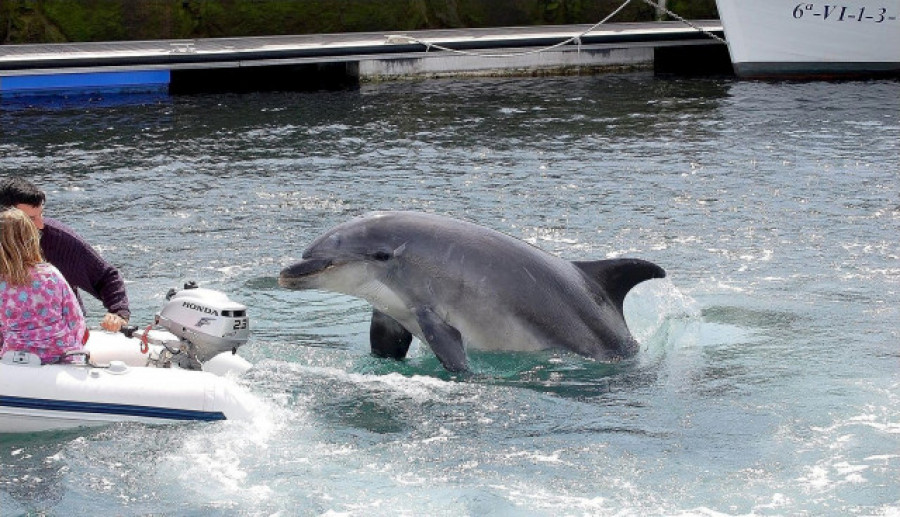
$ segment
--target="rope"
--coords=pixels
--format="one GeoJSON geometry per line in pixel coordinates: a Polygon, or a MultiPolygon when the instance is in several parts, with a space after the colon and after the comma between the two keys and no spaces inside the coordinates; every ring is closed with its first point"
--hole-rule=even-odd
{"type": "Polygon", "coordinates": [[[658,3],[656,0],[642,0],[646,3],[665,13],[669,16],[702,33],[726,45],[726,40],[696,25],[658,3]]]}
{"type": "Polygon", "coordinates": [[[581,38],[594,30],[615,16],[627,6],[633,0],[625,0],[625,2],[603,19],[581,33],[556,44],[543,48],[527,51],[495,54],[474,52],[454,49],[431,43],[410,36],[402,35],[397,35],[388,37],[388,41],[400,39],[410,43],[417,43],[426,46],[426,53],[433,48],[440,50],[464,55],[491,58],[503,58],[536,54],[544,52],[576,42],[580,52],[581,42],[581,38]]]}
{"type": "Polygon", "coordinates": [[[140,341],[140,350],[141,354],[147,354],[149,350],[149,333],[154,325],[150,324],[152,325],[148,325],[143,334],[140,341]]]}
{"type": "MultiPolygon", "coordinates": [[[[620,6],[607,16],[583,32],[554,45],[529,51],[501,53],[496,54],[475,52],[454,49],[432,43],[408,35],[392,35],[387,37],[387,43],[416,43],[425,46],[427,54],[432,48],[439,50],[463,55],[490,58],[504,58],[536,54],[552,50],[575,42],[579,53],[581,49],[581,38],[607,22],[624,9],[633,0],[626,0],[620,6]]],[[[722,43],[727,43],[724,39],[694,24],[670,10],[660,5],[655,0],[642,0],[646,3],[664,12],[669,16],[702,33],[722,43]]]]}

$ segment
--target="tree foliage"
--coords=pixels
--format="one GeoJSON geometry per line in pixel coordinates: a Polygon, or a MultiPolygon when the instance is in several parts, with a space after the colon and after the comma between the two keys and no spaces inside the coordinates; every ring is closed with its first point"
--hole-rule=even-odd
{"type": "MultiPolygon", "coordinates": [[[[622,4],[620,0],[245,0],[1,0],[0,5],[0,43],[32,43],[230,37],[294,34],[515,26],[556,24],[597,23],[622,4]]],[[[716,18],[714,0],[669,0],[668,7],[686,18],[716,18]]],[[[656,17],[656,9],[645,2],[633,2],[612,21],[649,21],[656,17]]]]}

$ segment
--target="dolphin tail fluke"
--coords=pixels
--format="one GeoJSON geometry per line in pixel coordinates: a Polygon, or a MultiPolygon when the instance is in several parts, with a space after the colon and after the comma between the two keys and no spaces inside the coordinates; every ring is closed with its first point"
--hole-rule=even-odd
{"type": "Polygon", "coordinates": [[[662,268],[648,261],[628,258],[581,262],[572,262],[575,266],[582,270],[585,274],[596,282],[606,291],[610,300],[622,314],[623,304],[626,295],[636,285],[647,280],[657,278],[663,278],[667,275],[662,268]]]}

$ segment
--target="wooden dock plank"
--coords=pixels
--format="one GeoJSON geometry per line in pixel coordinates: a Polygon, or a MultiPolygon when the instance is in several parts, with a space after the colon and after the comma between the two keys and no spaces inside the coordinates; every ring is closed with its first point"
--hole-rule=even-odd
{"type": "MultiPolygon", "coordinates": [[[[498,52],[538,48],[553,45],[589,30],[590,25],[518,27],[375,33],[359,33],[153,41],[15,45],[0,45],[0,75],[31,74],[52,71],[59,73],[66,69],[150,67],[176,69],[262,65],[274,61],[282,64],[328,62],[369,59],[411,58],[440,51],[398,36],[406,36],[435,45],[475,53],[482,51],[498,52]]],[[[582,46],[617,46],[642,45],[663,46],[693,42],[718,44],[708,36],[679,22],[605,24],[584,35],[580,42],[582,46]]],[[[718,21],[702,21],[695,24],[710,32],[721,34],[722,28],[718,21]]]]}

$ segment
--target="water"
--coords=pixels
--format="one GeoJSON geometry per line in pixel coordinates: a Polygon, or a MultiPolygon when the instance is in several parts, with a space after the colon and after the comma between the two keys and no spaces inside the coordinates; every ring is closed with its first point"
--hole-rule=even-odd
{"type": "MultiPolygon", "coordinates": [[[[48,211],[84,233],[127,278],[136,323],[149,322],[168,288],[192,279],[251,306],[253,337],[242,353],[257,366],[241,382],[261,400],[256,421],[166,426],[123,425],[85,431],[0,438],[0,514],[105,515],[896,515],[900,512],[900,243],[900,82],[834,83],[762,83],[725,80],[663,80],[644,75],[441,81],[376,85],[355,92],[197,96],[124,103],[118,98],[60,100],[52,104],[6,103],[0,113],[0,172],[27,176],[49,191],[48,211]],[[509,233],[569,259],[639,256],[664,266],[670,277],[641,285],[626,299],[626,318],[643,347],[637,359],[616,365],[599,364],[564,352],[475,355],[468,379],[447,374],[426,347],[416,344],[403,364],[369,357],[367,341],[369,309],[364,302],[337,294],[281,290],[275,278],[319,232],[373,209],[416,209],[463,218],[509,233]]],[[[100,304],[88,302],[96,325],[100,304]]]]}

